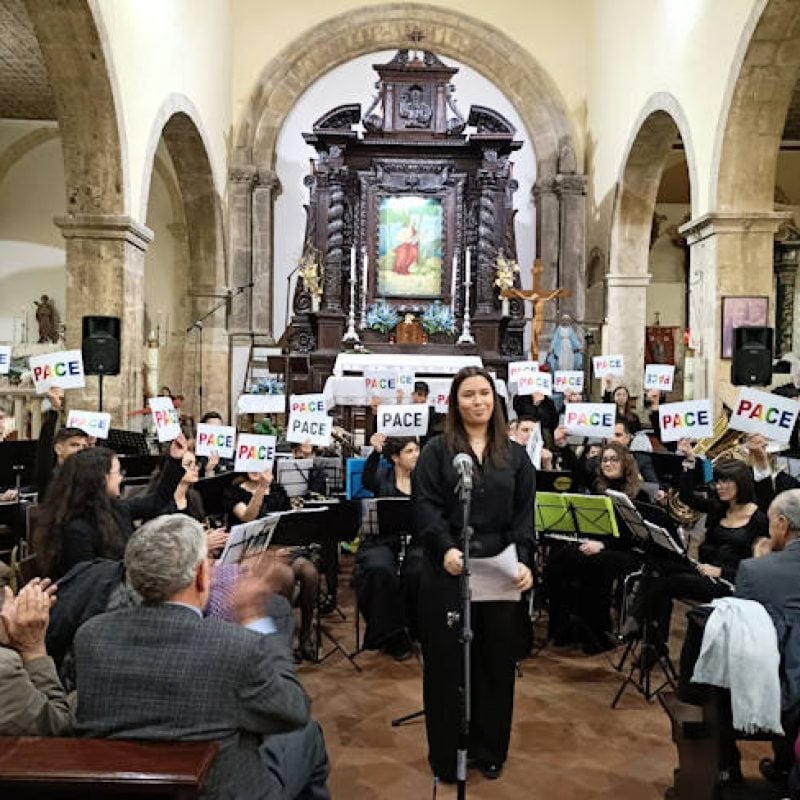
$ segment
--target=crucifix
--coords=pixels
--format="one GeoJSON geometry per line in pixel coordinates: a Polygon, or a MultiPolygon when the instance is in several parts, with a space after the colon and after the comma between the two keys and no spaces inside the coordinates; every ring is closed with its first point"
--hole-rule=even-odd
{"type": "Polygon", "coordinates": [[[545,303],[561,297],[567,297],[571,294],[569,290],[562,288],[547,290],[541,284],[541,277],[543,269],[540,258],[536,258],[532,268],[533,282],[532,289],[528,290],[515,288],[505,289],[500,292],[500,298],[516,298],[531,302],[533,306],[531,341],[531,361],[539,361],[539,339],[543,329],[544,321],[544,309],[545,303]]]}

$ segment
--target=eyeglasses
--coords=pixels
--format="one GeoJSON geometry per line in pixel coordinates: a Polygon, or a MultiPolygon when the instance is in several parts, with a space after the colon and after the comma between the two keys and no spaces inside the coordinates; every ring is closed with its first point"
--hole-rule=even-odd
{"type": "Polygon", "coordinates": [[[621,461],[620,457],[616,456],[607,456],[609,457],[604,457],[601,459],[601,463],[618,463],[621,461]]]}

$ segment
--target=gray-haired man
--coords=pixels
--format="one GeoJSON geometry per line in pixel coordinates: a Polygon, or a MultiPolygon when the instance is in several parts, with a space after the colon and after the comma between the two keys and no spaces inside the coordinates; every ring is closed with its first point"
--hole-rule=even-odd
{"type": "Polygon", "coordinates": [[[130,584],[143,596],[144,605],[97,616],[80,627],[75,640],[78,698],[77,733],[97,737],[182,741],[216,740],[221,750],[210,772],[204,797],[211,798],[268,798],[318,800],[330,798],[326,785],[328,762],[319,725],[310,721],[308,700],[295,674],[289,647],[283,636],[268,635],[276,630],[264,611],[267,595],[266,584],[256,578],[247,579],[238,589],[235,604],[239,625],[201,617],[209,592],[212,564],[207,558],[205,532],[197,522],[181,514],[152,519],[129,539],[125,559],[130,584]]]}

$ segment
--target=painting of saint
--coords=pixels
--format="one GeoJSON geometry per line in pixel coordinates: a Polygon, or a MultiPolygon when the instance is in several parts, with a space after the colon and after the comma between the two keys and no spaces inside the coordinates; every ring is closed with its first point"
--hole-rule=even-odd
{"type": "Polygon", "coordinates": [[[377,293],[383,297],[428,297],[437,298],[441,296],[443,208],[441,199],[437,198],[404,195],[381,198],[379,206],[379,227],[377,293]]]}

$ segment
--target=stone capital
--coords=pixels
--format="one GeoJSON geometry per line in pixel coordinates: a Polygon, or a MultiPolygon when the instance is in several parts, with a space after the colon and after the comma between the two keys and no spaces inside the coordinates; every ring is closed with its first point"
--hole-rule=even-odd
{"type": "Polygon", "coordinates": [[[605,275],[604,280],[608,288],[645,288],[649,286],[651,278],[649,273],[643,275],[639,274],[609,273],[605,275]]]}
{"type": "Polygon", "coordinates": [[[267,169],[257,169],[255,176],[255,183],[257,188],[268,190],[278,195],[282,191],[282,187],[276,171],[267,169]]]}
{"type": "Polygon", "coordinates": [[[559,174],[554,178],[555,190],[559,195],[586,195],[587,180],[586,176],[574,174],[559,174]]]}
{"type": "Polygon", "coordinates": [[[727,234],[757,233],[774,234],[785,221],[791,218],[791,212],[752,212],[748,214],[743,214],[735,212],[710,212],[703,215],[686,223],[679,228],[679,232],[685,237],[690,246],[713,236],[727,234]]]}
{"type": "Polygon", "coordinates": [[[257,182],[259,170],[253,165],[242,165],[229,168],[228,179],[230,183],[239,185],[253,187],[251,186],[257,182]]]}
{"type": "Polygon", "coordinates": [[[543,195],[553,195],[557,193],[558,189],[556,177],[551,179],[544,180],[538,179],[530,191],[531,195],[534,199],[537,199],[543,195]]]}
{"type": "Polygon", "coordinates": [[[83,214],[67,214],[67,215],[55,217],[54,222],[60,229],[65,239],[121,240],[145,252],[155,236],[153,231],[127,215],[83,214]]]}

